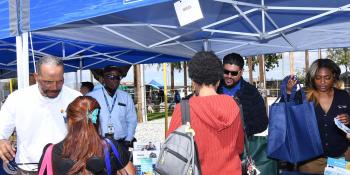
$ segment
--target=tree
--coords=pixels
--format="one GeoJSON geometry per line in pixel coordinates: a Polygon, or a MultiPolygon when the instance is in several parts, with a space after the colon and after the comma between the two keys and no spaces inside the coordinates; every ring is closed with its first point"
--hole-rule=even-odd
{"type": "Polygon", "coordinates": [[[182,65],[181,62],[175,62],[171,63],[168,64],[170,64],[171,72],[170,70],[171,78],[171,92],[174,92],[174,82],[175,84],[174,79],[174,71],[177,70],[178,70],[180,73],[182,69],[182,65]]]}
{"type": "MultiPolygon", "coordinates": [[[[265,67],[266,71],[267,71],[271,70],[277,66],[278,68],[279,64],[279,59],[283,58],[282,57],[282,54],[266,54],[265,56],[264,54],[265,60],[265,67]]],[[[258,65],[258,59],[255,58],[257,57],[252,57],[253,59],[253,64],[252,68],[253,72],[255,70],[255,66],[258,65]]]]}
{"type": "Polygon", "coordinates": [[[348,72],[348,68],[350,61],[350,52],[349,48],[338,48],[334,49],[327,49],[327,58],[331,59],[336,63],[339,65],[344,65],[345,67],[346,72],[348,72]]]}

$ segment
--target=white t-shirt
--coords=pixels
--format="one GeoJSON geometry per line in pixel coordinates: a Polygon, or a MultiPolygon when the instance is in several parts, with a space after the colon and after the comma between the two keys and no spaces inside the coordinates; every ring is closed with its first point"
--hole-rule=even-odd
{"type": "MultiPolygon", "coordinates": [[[[44,146],[49,143],[57,143],[64,139],[67,133],[67,129],[64,120],[65,111],[67,107],[76,97],[82,95],[78,92],[63,85],[61,92],[57,97],[52,99],[42,96],[40,92],[37,84],[36,84],[29,87],[16,91],[9,95],[1,109],[0,114],[0,139],[8,139],[16,127],[17,139],[17,144],[16,163],[38,163],[42,154],[44,146]]],[[[29,171],[36,170],[37,165],[20,165],[20,168],[29,171]]]]}

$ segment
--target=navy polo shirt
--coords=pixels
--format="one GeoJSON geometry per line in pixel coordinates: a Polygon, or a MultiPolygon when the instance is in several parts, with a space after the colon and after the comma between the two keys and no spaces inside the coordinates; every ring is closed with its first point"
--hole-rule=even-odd
{"type": "Polygon", "coordinates": [[[325,113],[320,105],[315,105],[315,111],[316,115],[321,139],[325,156],[330,157],[338,157],[343,156],[349,145],[349,141],[346,138],[346,134],[336,126],[334,122],[334,118],[338,115],[344,113],[348,114],[350,117],[350,98],[349,94],[345,91],[334,88],[334,96],[329,112],[325,113]]]}

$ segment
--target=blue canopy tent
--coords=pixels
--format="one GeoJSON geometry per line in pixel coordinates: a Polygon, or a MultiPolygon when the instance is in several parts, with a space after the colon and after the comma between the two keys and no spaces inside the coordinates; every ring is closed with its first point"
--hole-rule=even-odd
{"type": "MultiPolygon", "coordinates": [[[[128,65],[153,63],[164,62],[175,62],[189,60],[185,58],[150,52],[136,50],[100,44],[77,41],[66,39],[51,37],[37,35],[33,35],[33,49],[35,60],[47,54],[54,55],[62,58],[65,65],[65,72],[74,72],[78,70],[103,68],[108,65],[124,66],[128,65]]],[[[0,69],[16,70],[17,63],[16,60],[16,52],[15,39],[14,37],[0,40],[0,69]]],[[[30,53],[30,72],[34,72],[34,67],[32,58],[33,54],[31,49],[29,49],[30,53]]]]}
{"type": "Polygon", "coordinates": [[[154,80],[152,80],[146,85],[148,85],[156,89],[161,89],[159,88],[165,87],[163,85],[154,80]]]}
{"type": "MultiPolygon", "coordinates": [[[[18,39],[18,55],[24,53],[23,58],[29,58],[25,54],[26,40],[26,31],[35,31],[36,34],[73,40],[133,49],[189,58],[197,51],[206,50],[213,50],[220,58],[233,51],[245,56],[290,51],[295,51],[320,48],[339,47],[349,47],[350,43],[350,7],[349,0],[339,0],[335,1],[323,0],[314,1],[308,0],[263,0],[259,1],[247,0],[236,1],[232,0],[199,0],[205,18],[185,26],[179,26],[173,5],[174,1],[170,0],[107,0],[103,1],[81,0],[73,2],[66,0],[59,0],[51,2],[42,3],[38,0],[32,0],[29,5],[28,0],[17,1],[12,0],[8,2],[21,2],[10,7],[19,7],[19,10],[7,10],[10,14],[10,24],[4,26],[4,32],[0,31],[0,39],[8,36],[9,32],[18,35],[23,33],[23,37],[18,39]],[[11,25],[15,21],[15,25],[11,25]]],[[[19,70],[26,72],[26,60],[18,60],[19,70]]],[[[0,7],[7,7],[2,0],[0,7]]],[[[0,14],[5,14],[6,10],[1,9],[0,14]]]]}
{"type": "Polygon", "coordinates": [[[52,28],[48,31],[39,31],[41,35],[55,36],[91,42],[91,41],[113,45],[185,57],[191,57],[194,53],[203,49],[203,45],[208,45],[210,50],[214,51],[220,57],[232,52],[236,52],[245,56],[280,52],[335,47],[348,47],[350,43],[350,4],[348,0],[331,1],[327,0],[312,1],[298,0],[263,0],[259,1],[243,0],[239,1],[231,0],[199,0],[203,12],[204,18],[185,26],[179,26],[173,5],[174,1],[165,2],[105,15],[52,28]],[[93,37],[89,33],[94,33],[93,37]]]}
{"type": "MultiPolygon", "coordinates": [[[[155,4],[165,2],[170,0],[113,0],[98,1],[88,0],[71,2],[67,0],[58,0],[53,2],[43,3],[39,0],[24,0],[20,1],[10,0],[2,0],[0,3],[1,27],[0,32],[0,40],[12,36],[16,36],[17,75],[20,89],[28,85],[27,77],[29,72],[28,63],[29,65],[28,56],[28,37],[32,34],[27,32],[41,29],[43,30],[49,27],[90,18],[116,12],[155,4]]],[[[144,58],[148,59],[150,55],[146,55],[144,58]]],[[[140,56],[136,54],[135,56],[140,56]]]]}

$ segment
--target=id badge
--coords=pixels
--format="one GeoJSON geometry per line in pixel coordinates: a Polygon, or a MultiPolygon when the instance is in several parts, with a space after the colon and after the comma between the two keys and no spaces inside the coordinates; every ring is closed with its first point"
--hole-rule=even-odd
{"type": "Polygon", "coordinates": [[[114,134],[114,126],[111,124],[109,124],[107,128],[108,135],[109,134],[114,134]]]}

